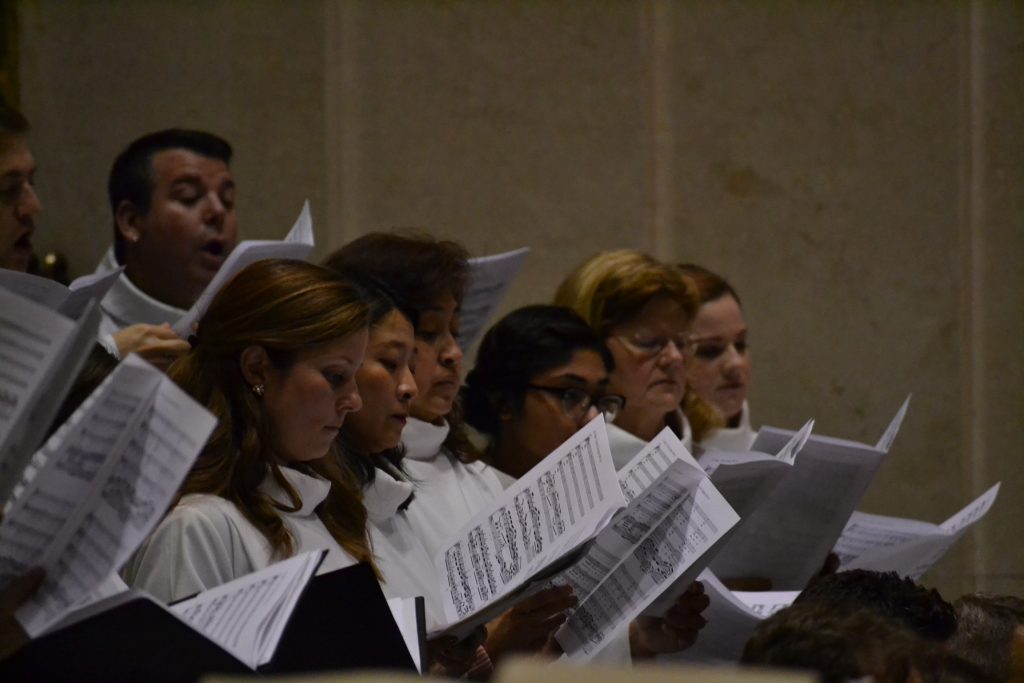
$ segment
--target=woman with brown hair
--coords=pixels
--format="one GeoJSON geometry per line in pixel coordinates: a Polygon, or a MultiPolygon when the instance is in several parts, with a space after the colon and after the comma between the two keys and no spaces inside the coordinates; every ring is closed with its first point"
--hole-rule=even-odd
{"type": "Polygon", "coordinates": [[[323,548],[330,550],[319,570],[330,571],[361,561],[373,563],[358,485],[335,456],[335,440],[348,414],[361,408],[355,377],[366,350],[369,312],[361,291],[326,269],[299,261],[271,260],[256,262],[235,275],[214,298],[191,341],[192,349],[169,368],[168,375],[216,416],[219,423],[183,485],[177,504],[124,569],[126,581],[166,601],[176,600],[262,568],[301,551],[323,548]]]}
{"type": "MultiPolygon", "coordinates": [[[[756,432],[751,426],[747,400],[751,371],[751,357],[748,342],[748,333],[739,296],[731,285],[721,276],[697,265],[685,264],[679,266],[680,271],[695,287],[700,304],[691,327],[692,340],[695,347],[692,361],[687,365],[687,380],[694,393],[713,409],[722,426],[696,438],[702,446],[735,451],[748,450],[756,437],[756,432]]],[[[683,404],[688,417],[693,421],[693,409],[683,404]]]]}
{"type": "Polygon", "coordinates": [[[607,431],[616,467],[621,468],[666,426],[670,426],[688,449],[692,450],[690,427],[680,408],[686,390],[686,361],[692,350],[689,338],[689,325],[697,308],[695,292],[678,270],[638,251],[619,250],[599,253],[576,268],[559,286],[553,303],[573,309],[605,342],[615,361],[607,391],[625,396],[625,407],[607,431]]]}

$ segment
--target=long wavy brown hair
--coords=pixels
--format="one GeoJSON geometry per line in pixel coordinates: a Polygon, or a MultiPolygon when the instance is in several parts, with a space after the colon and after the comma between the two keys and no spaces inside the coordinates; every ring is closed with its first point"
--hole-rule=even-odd
{"type": "MultiPolygon", "coordinates": [[[[284,476],[275,456],[273,427],[262,402],[254,395],[243,378],[240,359],[243,350],[251,346],[262,346],[278,370],[286,372],[300,353],[366,329],[370,312],[360,290],[328,269],[299,261],[272,259],[254,263],[238,273],[218,292],[199,324],[191,351],[173,363],[167,375],[218,418],[217,425],[180,491],[179,496],[196,493],[215,495],[230,501],[269,541],[276,557],[287,557],[295,553],[295,544],[279,513],[297,511],[302,505],[301,497],[284,476]],[[287,494],[293,506],[281,506],[259,489],[268,474],[287,494]]],[[[366,532],[366,512],[361,500],[361,489],[350,472],[340,465],[334,446],[324,459],[287,465],[298,471],[322,476],[331,483],[330,493],[316,513],[340,545],[356,559],[374,564],[366,532]]]]}

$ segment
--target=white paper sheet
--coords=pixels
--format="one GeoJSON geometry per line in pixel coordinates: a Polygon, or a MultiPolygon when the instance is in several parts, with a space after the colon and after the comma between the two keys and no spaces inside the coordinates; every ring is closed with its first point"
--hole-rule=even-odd
{"type": "Polygon", "coordinates": [[[0,587],[35,565],[45,568],[47,576],[39,590],[16,614],[29,636],[35,637],[58,620],[123,564],[158,522],[215,425],[215,419],[160,372],[134,355],[122,362],[93,395],[43,447],[44,458],[0,525],[0,587]]]}
{"type": "Polygon", "coordinates": [[[16,271],[0,269],[0,288],[4,288],[74,320],[80,319],[90,301],[99,301],[104,297],[125,268],[121,267],[112,271],[84,276],[75,280],[67,287],[50,279],[16,271]]]}
{"type": "Polygon", "coordinates": [[[596,539],[580,562],[556,577],[554,583],[570,583],[581,602],[555,636],[568,658],[575,661],[587,661],[628,628],[629,622],[646,610],[662,615],[695,579],[706,563],[699,561],[740,519],[700,468],[679,457],[648,487],[633,500],[596,539]]]}
{"type": "Polygon", "coordinates": [[[398,627],[412,659],[420,673],[422,673],[422,656],[420,650],[420,643],[415,598],[388,598],[387,604],[398,627]]]}
{"type": "Polygon", "coordinates": [[[171,606],[170,610],[196,630],[254,669],[269,662],[272,658],[286,626],[303,591],[322,560],[326,550],[317,550],[300,554],[203,592],[196,596],[171,606]]]}
{"type": "Polygon", "coordinates": [[[494,605],[592,538],[625,503],[617,480],[602,416],[598,416],[497,497],[492,506],[475,517],[447,542],[435,557],[435,566],[442,584],[440,588],[448,626],[462,627],[485,614],[485,608],[494,605]]]}
{"type": "Polygon", "coordinates": [[[483,333],[495,311],[504,299],[509,287],[521,269],[527,257],[529,249],[524,247],[516,250],[494,255],[470,259],[468,281],[459,314],[459,346],[466,351],[472,347],[483,333]]]}
{"type": "Polygon", "coordinates": [[[76,323],[36,303],[0,288],[0,505],[9,500],[33,452],[38,447],[79,371],[93,344],[100,317],[96,303],[91,303],[80,320],[76,323]]]}
{"type": "Polygon", "coordinates": [[[947,552],[969,528],[983,517],[995,502],[1000,487],[998,483],[940,525],[907,519],[854,512],[839,539],[834,550],[840,558],[842,569],[868,569],[878,571],[895,571],[902,576],[917,580],[947,552]]]}
{"type": "Polygon", "coordinates": [[[294,225],[283,241],[259,240],[247,240],[239,243],[227,258],[209,284],[186,314],[176,322],[172,329],[184,339],[192,333],[193,326],[203,315],[217,293],[232,277],[247,266],[257,261],[274,258],[304,260],[308,258],[314,247],[311,216],[307,199],[294,225]]]}
{"type": "MultiPolygon", "coordinates": [[[[791,470],[744,521],[711,563],[712,570],[721,578],[760,577],[769,579],[776,590],[800,590],[820,569],[887,452],[861,443],[815,435],[807,440],[791,470]]],[[[765,427],[760,430],[752,449],[764,452],[776,451],[793,438],[794,432],[765,427]]],[[[882,443],[891,445],[906,410],[906,401],[886,430],[882,443]]]]}
{"type": "Polygon", "coordinates": [[[675,461],[681,460],[695,469],[702,470],[701,466],[685,448],[670,428],[666,427],[626,464],[618,472],[619,482],[626,500],[630,502],[656,481],[661,474],[675,461]]]}

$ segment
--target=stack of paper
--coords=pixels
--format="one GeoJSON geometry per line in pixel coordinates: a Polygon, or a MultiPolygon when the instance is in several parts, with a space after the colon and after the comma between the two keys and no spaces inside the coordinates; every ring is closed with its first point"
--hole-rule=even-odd
{"type": "Polygon", "coordinates": [[[93,345],[100,317],[96,304],[91,302],[77,323],[42,306],[0,287],[0,356],[3,370],[0,374],[0,505],[8,500],[20,478],[31,455],[39,446],[93,345]]]}
{"type": "MultiPolygon", "coordinates": [[[[801,590],[823,564],[894,440],[907,409],[909,397],[897,413],[877,446],[814,435],[807,440],[789,474],[773,489],[764,502],[751,513],[727,542],[710,565],[715,574],[722,578],[761,577],[771,580],[774,589],[801,590]]],[[[793,439],[795,433],[771,428],[762,428],[752,449],[764,452],[777,451],[793,439]]]]}
{"type": "Polygon", "coordinates": [[[159,521],[216,423],[214,417],[160,372],[136,356],[127,357],[41,450],[37,468],[29,471],[22,491],[0,523],[0,587],[37,565],[46,569],[46,579],[34,596],[17,611],[17,618],[32,638],[57,621],[128,559],[159,521]]]}
{"type": "Polygon", "coordinates": [[[994,503],[1000,487],[998,483],[940,525],[900,518],[854,512],[836,544],[834,551],[840,558],[842,570],[855,569],[866,569],[878,571],[895,571],[902,576],[917,580],[947,552],[965,532],[985,515],[994,503]]]}
{"type": "Polygon", "coordinates": [[[509,287],[521,269],[530,250],[524,247],[513,251],[489,256],[470,259],[468,279],[459,314],[459,345],[464,350],[470,349],[483,333],[489,321],[507,293],[509,287]]]}
{"type": "Polygon", "coordinates": [[[172,329],[183,339],[192,333],[194,324],[201,318],[217,293],[235,274],[254,262],[266,259],[289,259],[306,260],[314,248],[313,228],[308,200],[306,201],[295,223],[283,241],[261,240],[247,240],[238,244],[225,261],[197,300],[185,315],[176,322],[172,329]]]}

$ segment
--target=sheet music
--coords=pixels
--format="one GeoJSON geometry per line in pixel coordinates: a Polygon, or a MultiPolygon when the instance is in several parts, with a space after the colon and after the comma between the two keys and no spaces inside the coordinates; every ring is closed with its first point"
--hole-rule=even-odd
{"type": "Polygon", "coordinates": [[[998,483],[940,525],[913,520],[854,512],[834,550],[840,558],[842,569],[869,569],[877,571],[895,571],[902,576],[916,580],[935,564],[969,528],[984,516],[995,502],[1000,487],[998,483]]]}
{"type": "Polygon", "coordinates": [[[685,448],[670,428],[666,427],[626,464],[618,472],[618,479],[626,500],[630,502],[651,485],[674,462],[680,459],[698,470],[702,468],[685,448]]]}
{"type": "Polygon", "coordinates": [[[312,225],[307,200],[295,223],[283,241],[260,240],[247,240],[238,244],[228,257],[192,307],[173,326],[174,331],[184,339],[191,334],[193,326],[204,314],[216,294],[230,278],[249,265],[260,260],[275,258],[306,260],[314,248],[312,225]]]}
{"type": "MultiPolygon", "coordinates": [[[[808,438],[791,470],[769,493],[763,503],[751,512],[710,564],[719,577],[766,577],[777,590],[801,589],[821,567],[884,458],[886,452],[857,442],[815,435],[808,438]]],[[[764,452],[776,451],[793,438],[793,432],[766,427],[760,430],[752,449],[764,452]]],[[[886,431],[890,445],[903,414],[901,410],[886,431]]]]}
{"type": "Polygon", "coordinates": [[[810,436],[813,428],[813,420],[807,422],[775,455],[756,451],[736,452],[710,450],[702,455],[700,463],[718,489],[742,519],[749,517],[768,497],[782,479],[790,472],[798,454],[810,436]]]}
{"type": "Polygon", "coordinates": [[[504,298],[509,288],[525,262],[529,249],[525,247],[516,250],[489,256],[469,259],[469,270],[467,286],[459,312],[459,344],[462,349],[467,350],[472,347],[483,333],[487,324],[504,298]]]}
{"type": "Polygon", "coordinates": [[[397,625],[412,659],[420,673],[422,673],[422,658],[420,650],[420,643],[415,598],[388,598],[387,604],[397,625]]]}
{"type": "Polygon", "coordinates": [[[751,610],[762,618],[767,618],[779,611],[792,605],[801,591],[734,591],[733,595],[751,610]]]}
{"type": "Polygon", "coordinates": [[[300,554],[203,592],[194,597],[171,606],[170,610],[197,631],[216,643],[253,669],[270,662],[302,592],[322,560],[326,550],[319,550],[300,554]]]}
{"type": "Polygon", "coordinates": [[[37,304],[0,288],[0,504],[8,500],[33,452],[38,447],[92,346],[99,320],[98,310],[94,302],[77,324],[37,304]]]}
{"type": "Polygon", "coordinates": [[[85,276],[77,279],[68,287],[48,278],[10,270],[0,269],[0,288],[4,288],[74,320],[80,319],[90,301],[99,301],[105,296],[124,268],[120,267],[113,271],[85,276]]]}
{"type": "Polygon", "coordinates": [[[496,498],[493,505],[476,516],[448,541],[435,557],[435,566],[441,581],[441,594],[448,626],[467,620],[522,586],[538,572],[560,559],[593,537],[625,503],[615,473],[603,418],[599,415],[496,498]]]}
{"type": "Polygon", "coordinates": [[[48,575],[39,590],[16,614],[29,636],[34,637],[58,620],[127,560],[161,517],[216,422],[213,417],[162,374],[136,356],[126,358],[69,421],[44,447],[42,463],[0,525],[0,586],[34,566],[42,566],[48,575]]]}
{"type": "Polygon", "coordinates": [[[677,460],[647,489],[633,500],[627,510],[617,516],[609,529],[601,533],[579,564],[555,578],[555,582],[573,584],[581,601],[555,636],[569,660],[587,661],[629,627],[629,622],[657,602],[661,605],[656,611],[663,614],[704,568],[701,558],[740,520],[703,471],[682,460],[677,460]]]}

